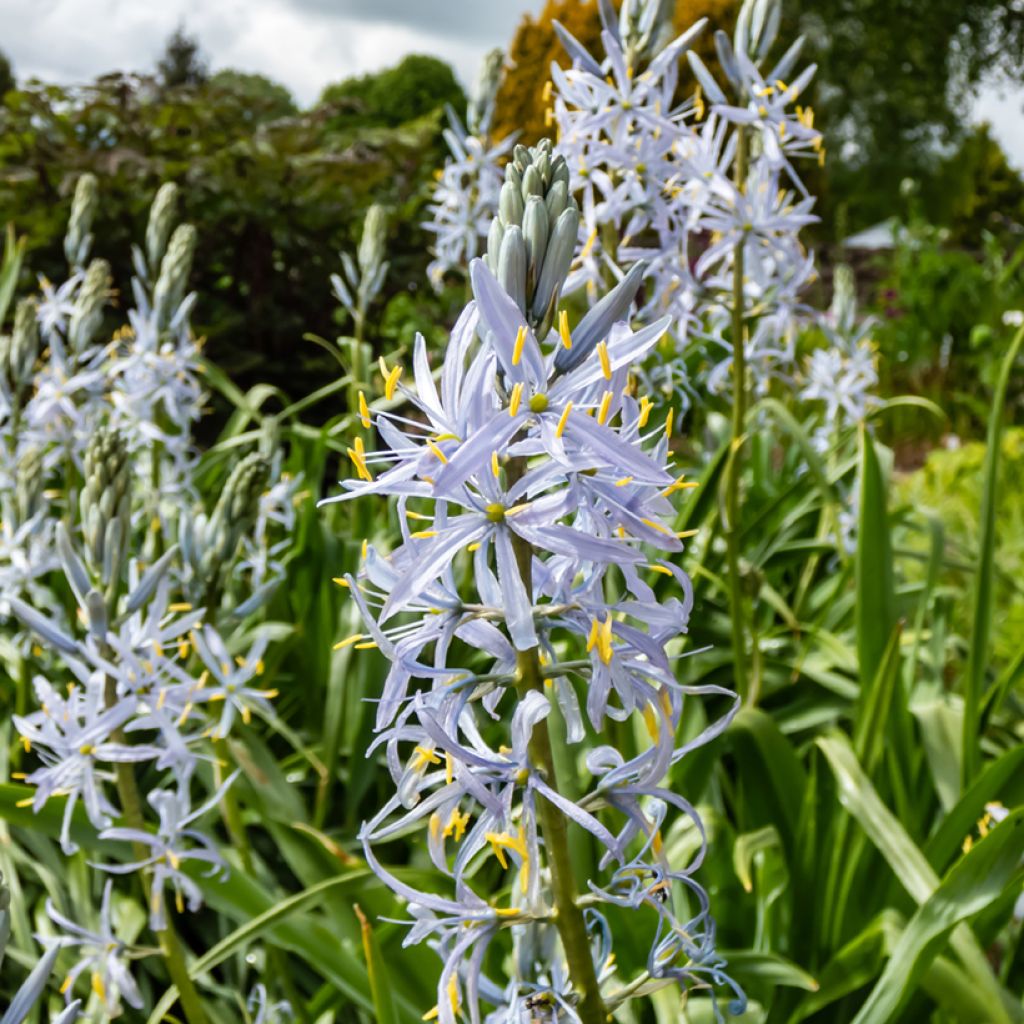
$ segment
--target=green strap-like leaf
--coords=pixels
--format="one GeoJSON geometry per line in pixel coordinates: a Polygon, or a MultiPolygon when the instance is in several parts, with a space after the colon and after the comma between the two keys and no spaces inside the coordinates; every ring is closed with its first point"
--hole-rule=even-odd
{"type": "MultiPolygon", "coordinates": [[[[939,878],[927,859],[898,820],[884,804],[858,762],[849,741],[844,735],[837,733],[816,741],[831,766],[838,785],[842,804],[859,823],[871,841],[885,857],[896,878],[917,904],[924,904],[939,886],[939,878]]],[[[960,925],[952,933],[950,944],[985,998],[991,1021],[1007,1024],[1012,1021],[1006,1009],[1005,995],[994,976],[988,961],[972,931],[965,925],[960,925]]]]}
{"type": "Polygon", "coordinates": [[[975,600],[967,670],[964,682],[965,710],[963,728],[963,776],[965,788],[975,778],[980,766],[980,736],[979,727],[988,663],[993,612],[995,531],[998,477],[1003,429],[1003,417],[1010,376],[1024,341],[1024,327],[1017,333],[1004,360],[993,399],[987,434],[980,516],[979,561],[975,585],[975,600]]]}
{"type": "Polygon", "coordinates": [[[1024,808],[1010,815],[956,863],[930,897],[919,907],[895,946],[880,979],[852,1024],[888,1024],[915,989],[924,970],[935,956],[945,939],[958,923],[983,910],[999,897],[1020,872],[1021,851],[1024,847],[1024,808]]]}

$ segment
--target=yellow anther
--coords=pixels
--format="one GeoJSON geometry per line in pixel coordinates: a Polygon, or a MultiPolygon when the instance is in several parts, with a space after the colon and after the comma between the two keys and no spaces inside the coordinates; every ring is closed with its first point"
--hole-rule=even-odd
{"type": "Polygon", "coordinates": [[[364,394],[361,389],[358,393],[358,408],[361,422],[364,429],[369,429],[371,425],[370,411],[364,394]]]}
{"type": "Polygon", "coordinates": [[[648,703],[644,706],[643,713],[643,717],[645,725],[652,741],[657,742],[659,738],[661,728],[657,710],[652,703],[648,703]]]}
{"type": "Polygon", "coordinates": [[[508,862],[505,855],[505,850],[510,850],[520,855],[526,861],[528,857],[528,850],[526,845],[524,829],[520,828],[518,835],[514,836],[508,833],[489,833],[485,834],[485,840],[490,843],[494,854],[497,858],[503,869],[508,867],[508,862]]]}
{"type": "Polygon", "coordinates": [[[618,487],[624,487],[634,481],[634,477],[630,476],[626,476],[616,481],[615,486],[618,487]]]}
{"type": "Polygon", "coordinates": [[[332,579],[333,583],[342,587],[347,588],[349,587],[349,583],[346,579],[338,577],[332,579]]]}
{"type": "Polygon", "coordinates": [[[559,314],[558,328],[561,341],[565,349],[571,349],[572,343],[567,311],[563,310],[559,314]]]}
{"type": "Polygon", "coordinates": [[[373,640],[357,643],[354,647],[355,650],[369,650],[378,648],[378,644],[373,640]]]}
{"type": "Polygon", "coordinates": [[[444,464],[448,464],[448,459],[444,453],[436,443],[428,438],[426,442],[432,453],[444,464]]]}
{"type": "Polygon", "coordinates": [[[79,749],[79,754],[83,756],[91,756],[95,751],[95,746],[90,744],[83,744],[79,749]]]}
{"type": "Polygon", "coordinates": [[[355,633],[332,646],[334,650],[340,650],[352,645],[358,643],[364,639],[366,635],[361,633],[355,633]]]}
{"type": "Polygon", "coordinates": [[[445,754],[445,774],[446,782],[449,786],[452,784],[454,777],[454,760],[449,752],[445,754]]]}
{"type": "Polygon", "coordinates": [[[612,376],[612,369],[606,341],[602,341],[596,346],[601,366],[602,373],[606,380],[611,380],[612,376]]]}
{"type": "Polygon", "coordinates": [[[491,465],[492,473],[495,478],[498,478],[500,474],[500,464],[497,450],[492,451],[491,460],[491,465]]]}
{"type": "Polygon", "coordinates": [[[607,419],[612,400],[614,396],[612,391],[606,390],[603,395],[599,407],[597,415],[597,421],[600,425],[604,425],[607,419]]]}
{"type": "Polygon", "coordinates": [[[465,834],[467,826],[470,821],[470,813],[460,812],[458,808],[454,808],[444,829],[444,838],[451,836],[456,843],[460,842],[465,834]]]}
{"type": "Polygon", "coordinates": [[[397,365],[388,372],[385,361],[381,357],[380,362],[380,368],[384,380],[385,398],[390,401],[393,398],[394,392],[403,371],[402,365],[397,365]]]}
{"type": "Polygon", "coordinates": [[[674,575],[670,569],[665,566],[658,564],[652,564],[647,567],[651,570],[665,575],[672,576],[674,575]]]}
{"type": "Polygon", "coordinates": [[[666,417],[665,426],[665,434],[666,438],[670,438],[671,436],[674,419],[674,409],[670,408],[666,417]]]}
{"type": "Polygon", "coordinates": [[[685,539],[696,535],[699,533],[699,529],[689,529],[691,530],[680,531],[675,534],[677,538],[681,539],[685,539]]]}
{"type": "Polygon", "coordinates": [[[188,612],[194,609],[193,608],[192,604],[187,602],[179,602],[177,603],[172,603],[167,606],[168,612],[177,613],[188,612]]]}
{"type": "Polygon", "coordinates": [[[367,466],[366,456],[354,449],[348,449],[348,458],[352,460],[352,464],[355,468],[355,471],[358,475],[360,480],[372,481],[373,479],[367,466]]]}
{"type": "Polygon", "coordinates": [[[93,972],[91,976],[91,989],[100,1000],[105,1001],[106,997],[106,988],[102,977],[99,972],[93,972]]]}
{"type": "Polygon", "coordinates": [[[580,253],[580,259],[583,260],[588,257],[594,246],[598,236],[598,229],[595,227],[591,232],[586,241],[585,244],[580,253]]]}
{"type": "Polygon", "coordinates": [[[699,121],[703,119],[705,111],[705,104],[703,100],[701,88],[698,86],[694,95],[694,107],[695,119],[699,121]]]}
{"type": "Polygon", "coordinates": [[[520,382],[514,385],[510,398],[509,415],[514,418],[517,414],[522,398],[524,384],[520,382]]]}
{"type": "Polygon", "coordinates": [[[645,427],[649,419],[650,414],[653,407],[653,403],[648,396],[645,395],[640,398],[640,407],[638,420],[638,424],[641,429],[645,427]]]}
{"type": "Polygon", "coordinates": [[[598,649],[602,662],[606,665],[610,664],[613,655],[612,642],[613,619],[609,613],[601,628],[598,639],[598,649]]]}
{"type": "Polygon", "coordinates": [[[666,535],[672,535],[672,532],[662,524],[654,520],[647,518],[641,518],[641,522],[648,527],[666,535]]]}
{"type": "Polygon", "coordinates": [[[542,100],[546,102],[550,101],[553,91],[553,81],[549,79],[545,84],[542,93],[542,100]]]}
{"type": "Polygon", "coordinates": [[[573,408],[573,401],[568,401],[560,417],[555,434],[556,438],[561,438],[565,430],[571,409],[573,408]]]}
{"type": "Polygon", "coordinates": [[[512,357],[512,365],[517,366],[521,360],[527,335],[527,330],[525,325],[521,325],[518,330],[517,336],[514,345],[512,357]]]}
{"type": "Polygon", "coordinates": [[[418,773],[423,771],[429,765],[441,763],[441,757],[437,754],[433,748],[420,746],[414,747],[415,758],[412,767],[413,771],[418,773]]]}
{"type": "Polygon", "coordinates": [[[698,481],[687,481],[680,477],[661,492],[663,496],[668,496],[680,490],[696,488],[700,486],[698,481]]]}
{"type": "Polygon", "coordinates": [[[412,532],[411,537],[417,539],[426,539],[438,536],[436,530],[423,530],[421,531],[412,532]]]}

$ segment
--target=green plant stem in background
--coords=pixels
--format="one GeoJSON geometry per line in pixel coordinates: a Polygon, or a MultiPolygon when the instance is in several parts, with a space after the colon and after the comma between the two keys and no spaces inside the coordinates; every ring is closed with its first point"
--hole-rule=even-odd
{"type": "MultiPolygon", "coordinates": [[[[562,812],[546,799],[539,797],[536,802],[551,877],[556,923],[565,953],[572,987],[581,995],[578,1010],[582,1024],[606,1024],[607,1012],[602,999],[582,910],[578,904],[568,834],[568,823],[562,812]]],[[[542,719],[535,725],[529,745],[531,760],[543,773],[548,784],[558,790],[552,746],[546,720],[542,719]]],[[[544,676],[536,649],[517,652],[518,688],[521,695],[533,690],[544,692],[544,676]]],[[[513,533],[512,541],[517,563],[527,594],[532,594],[532,548],[528,541],[513,533]]],[[[521,476],[525,468],[522,460],[513,460],[508,467],[509,487],[521,476]]]]}
{"type": "MultiPolygon", "coordinates": [[[[741,533],[740,528],[740,486],[742,466],[741,456],[746,416],[746,380],[744,290],[744,250],[746,239],[745,233],[736,244],[734,254],[732,310],[732,334],[733,348],[732,371],[733,384],[731,434],[731,457],[728,464],[725,485],[726,538],[727,548],[734,683],[736,690],[745,703],[756,703],[758,695],[748,685],[743,587],[740,564],[741,533]]],[[[745,130],[741,126],[736,131],[737,145],[735,172],[737,186],[742,190],[746,175],[747,143],[745,130]]]]}
{"type": "Polygon", "coordinates": [[[968,788],[980,769],[981,755],[979,728],[991,640],[994,581],[993,574],[998,477],[1003,428],[1003,417],[1010,377],[1024,339],[1024,327],[1014,337],[1002,366],[992,404],[987,436],[980,518],[979,561],[976,581],[972,633],[964,689],[963,747],[963,789],[968,788]]]}
{"type": "MultiPolygon", "coordinates": [[[[181,1005],[189,1024],[207,1024],[207,1018],[200,1001],[198,993],[189,975],[182,946],[172,924],[171,907],[166,907],[167,924],[165,928],[157,933],[160,948],[172,981],[178,989],[181,1005]]],[[[124,820],[129,828],[146,830],[141,799],[131,763],[119,761],[116,765],[116,784],[124,820]]],[[[108,676],[105,686],[106,706],[112,706],[117,703],[116,681],[108,676]]],[[[148,876],[142,871],[140,875],[148,909],[152,904],[152,886],[148,876]]],[[[142,844],[133,843],[133,851],[137,860],[146,860],[150,853],[142,844]]],[[[120,726],[111,733],[114,743],[127,744],[127,739],[120,726]]]]}

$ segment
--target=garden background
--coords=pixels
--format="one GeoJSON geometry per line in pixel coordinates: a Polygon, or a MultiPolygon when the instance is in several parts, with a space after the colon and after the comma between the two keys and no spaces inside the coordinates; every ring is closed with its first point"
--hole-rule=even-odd
{"type": "MultiPolygon", "coordinates": [[[[1008,355],[1024,316],[1024,178],[987,127],[964,116],[981,84],[1024,85],[1024,17],[1017,4],[939,0],[929,3],[785,2],[780,37],[805,33],[817,73],[805,96],[829,158],[800,167],[818,219],[800,235],[817,260],[807,305],[828,310],[840,277],[852,271],[856,306],[877,357],[876,403],[825,450],[815,443],[816,414],[781,390],[761,395],[742,474],[741,596],[749,618],[742,646],[754,680],[728,730],[672,769],[671,785],[699,807],[710,841],[700,878],[710,894],[722,954],[752,1002],[742,1021],[1021,1021],[1024,966],[1020,868],[971,859],[972,847],[1024,798],[1024,377],[1008,355]],[[851,510],[858,528],[841,540],[836,522],[851,510]]],[[[242,458],[273,449],[294,515],[275,554],[283,575],[238,636],[270,636],[261,686],[276,691],[272,710],[229,741],[203,783],[214,797],[229,765],[242,774],[208,827],[233,869],[227,879],[202,877],[204,908],[178,917],[179,932],[211,1024],[260,1018],[246,998],[261,983],[302,1022],[415,1021],[436,1002],[437,960],[426,948],[402,949],[401,904],[366,870],[356,832],[390,794],[385,770],[366,770],[384,656],[334,645],[360,626],[339,579],[357,568],[363,537],[395,536],[394,513],[316,506],[352,474],[349,444],[358,427],[353,366],[410,353],[416,332],[440,355],[469,292],[458,272],[431,285],[431,194],[446,157],[449,110],[466,121],[467,90],[442,59],[411,53],[384,70],[327,85],[315,103],[300,107],[284,86],[243,68],[210,70],[202,44],[181,28],[155,67],[116,71],[76,86],[28,80],[0,56],[0,225],[10,225],[0,290],[0,332],[16,335],[14,298],[68,277],[67,230],[77,183],[91,173],[98,185],[89,249],[109,261],[111,300],[95,330],[111,335],[130,307],[140,242],[160,186],[175,182],[177,217],[197,230],[188,283],[208,397],[196,433],[195,495],[212,517],[242,458]],[[387,272],[356,318],[333,294],[342,254],[359,251],[376,205],[387,272]]],[[[30,677],[48,662],[19,645],[9,607],[0,674],[0,869],[8,887],[0,1013],[37,959],[46,901],[96,917],[103,889],[87,866],[113,853],[79,812],[74,825],[79,853],[61,853],[59,800],[34,814],[18,771],[30,770],[11,718],[31,710],[30,677]]],[[[655,402],[677,408],[672,447],[702,486],[682,494],[675,529],[698,538],[680,563],[695,580],[686,681],[734,687],[736,650],[719,492],[731,474],[727,400],[678,396],[669,385],[655,402]]],[[[490,138],[532,145],[547,134],[545,86],[551,61],[570,65],[553,20],[595,52],[601,45],[597,3],[551,0],[516,29],[494,104],[490,138]]],[[[684,1004],[666,992],[617,1011],[622,1022],[713,1020],[712,999],[697,991],[684,1004]]],[[[161,997],[181,981],[152,956],[140,970],[146,1013],[126,1007],[123,1019],[156,1022],[161,997]]],[[[731,0],[698,0],[675,9],[678,32],[702,17],[730,31],[739,9],[731,0]]],[[[422,842],[389,845],[387,860],[409,880],[430,874],[422,842]]],[[[125,888],[121,913],[142,949],[142,895],[125,888]]],[[[688,378],[699,382],[714,364],[707,350],[687,350],[688,378]]],[[[103,994],[79,983],[91,1020],[106,1021],[103,994]]],[[[715,75],[722,73],[709,30],[694,47],[715,75]]],[[[28,1014],[37,1022],[63,1004],[55,988],[28,1014]]],[[[594,856],[583,837],[572,850],[580,871],[594,856]]],[[[682,855],[695,849],[692,831],[672,837],[682,855]]],[[[0,556],[13,564],[18,541],[5,536],[0,556]]],[[[799,344],[811,350],[823,335],[811,326],[799,344]]],[[[640,940],[619,961],[643,964],[640,940]]],[[[60,487],[88,489],[70,468],[60,487]]]]}

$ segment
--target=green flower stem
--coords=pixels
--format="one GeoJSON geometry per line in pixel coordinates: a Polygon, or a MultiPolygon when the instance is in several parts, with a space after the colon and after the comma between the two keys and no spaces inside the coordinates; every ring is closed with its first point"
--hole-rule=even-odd
{"type": "MultiPolygon", "coordinates": [[[[740,566],[741,527],[740,522],[741,503],[740,486],[742,471],[742,455],[747,408],[744,297],[744,234],[735,245],[732,306],[732,332],[733,352],[732,367],[733,389],[731,443],[731,457],[727,468],[725,502],[728,575],[735,689],[745,703],[755,703],[758,696],[748,685],[743,584],[740,566]]],[[[735,175],[737,185],[742,191],[745,182],[747,158],[747,141],[745,129],[740,125],[737,129],[737,147],[735,175]]]]}
{"type": "MultiPolygon", "coordinates": [[[[556,925],[565,951],[571,982],[580,999],[577,1010],[583,1024],[606,1024],[607,1012],[600,991],[583,913],[577,901],[578,896],[572,864],[568,833],[568,822],[562,812],[547,800],[539,798],[537,805],[540,826],[547,854],[553,893],[556,925]]],[[[529,747],[532,762],[552,788],[558,789],[551,740],[546,720],[541,720],[534,728],[529,747]]],[[[545,692],[545,680],[537,649],[517,652],[518,688],[521,695],[533,690],[545,692]]],[[[532,592],[532,546],[524,539],[513,533],[512,541],[518,567],[528,594],[532,592]]],[[[513,460],[508,467],[509,484],[520,477],[525,468],[522,460],[513,460]]]]}
{"type": "MultiPolygon", "coordinates": [[[[198,993],[189,975],[183,948],[172,924],[171,907],[166,907],[167,926],[157,933],[160,948],[172,982],[178,988],[180,1002],[188,1024],[208,1024],[198,993]]],[[[129,828],[145,830],[145,823],[141,799],[131,763],[117,762],[116,767],[116,783],[124,819],[129,828]]],[[[107,706],[113,706],[117,702],[116,681],[108,676],[105,685],[105,698],[107,706]]],[[[141,878],[148,909],[152,902],[152,888],[150,878],[143,872],[141,878]]],[[[143,843],[132,843],[135,858],[142,861],[150,855],[143,843]]],[[[112,739],[119,744],[128,743],[122,727],[112,731],[112,739]]]]}
{"type": "MultiPolygon", "coordinates": [[[[221,798],[221,813],[233,847],[237,852],[244,871],[251,878],[255,878],[255,865],[240,808],[233,789],[229,787],[221,798]]],[[[269,974],[281,984],[285,995],[303,1024],[308,1024],[309,1019],[304,1002],[293,983],[281,950],[272,945],[267,948],[269,974]]],[[[224,784],[232,759],[228,741],[224,738],[216,738],[213,742],[215,758],[215,785],[219,788],[224,784]]]]}

